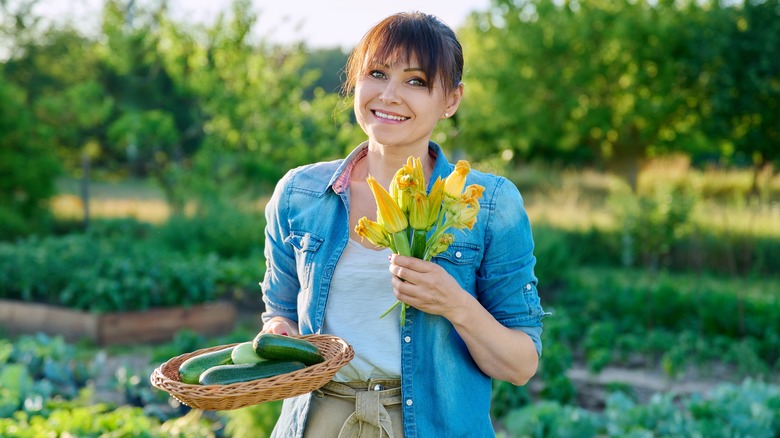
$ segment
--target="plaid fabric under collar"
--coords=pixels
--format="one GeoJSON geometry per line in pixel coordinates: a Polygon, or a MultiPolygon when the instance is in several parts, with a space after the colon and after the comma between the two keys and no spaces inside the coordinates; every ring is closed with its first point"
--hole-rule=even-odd
{"type": "MultiPolygon", "coordinates": [[[[335,181],[332,186],[335,193],[339,194],[345,192],[350,185],[352,169],[361,160],[367,156],[368,150],[367,146],[357,152],[353,159],[349,162],[342,172],[335,181]]],[[[429,146],[429,156],[435,161],[438,155],[436,150],[429,146]]]]}

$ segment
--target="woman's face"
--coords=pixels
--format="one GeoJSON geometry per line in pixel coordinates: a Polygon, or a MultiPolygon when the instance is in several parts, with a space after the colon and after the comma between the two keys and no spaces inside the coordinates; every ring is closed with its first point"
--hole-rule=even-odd
{"type": "Polygon", "coordinates": [[[354,109],[358,123],[368,136],[370,141],[384,146],[418,148],[426,147],[437,121],[448,113],[451,117],[457,109],[462,93],[462,86],[457,87],[454,92],[446,96],[441,84],[435,84],[432,91],[428,91],[428,79],[417,62],[416,58],[412,57],[408,64],[403,62],[390,65],[369,65],[362,76],[358,78],[355,89],[354,109]]]}

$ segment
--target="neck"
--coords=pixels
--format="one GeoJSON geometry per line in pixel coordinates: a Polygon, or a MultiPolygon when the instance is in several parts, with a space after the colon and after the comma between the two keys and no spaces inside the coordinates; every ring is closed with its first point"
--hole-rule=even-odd
{"type": "Polygon", "coordinates": [[[388,188],[392,179],[397,171],[406,164],[409,157],[420,158],[423,166],[426,181],[430,178],[434,165],[433,160],[429,154],[427,142],[423,148],[412,148],[389,147],[370,143],[366,157],[362,161],[361,171],[358,178],[364,179],[369,175],[373,176],[383,187],[388,188]]]}

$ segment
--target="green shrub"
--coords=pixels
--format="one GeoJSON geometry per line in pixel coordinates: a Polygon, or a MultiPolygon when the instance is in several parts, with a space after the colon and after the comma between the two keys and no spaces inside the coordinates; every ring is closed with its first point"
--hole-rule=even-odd
{"type": "Polygon", "coordinates": [[[566,275],[572,268],[579,265],[581,259],[578,247],[572,245],[565,234],[544,224],[540,224],[533,227],[534,246],[534,254],[537,260],[535,268],[535,274],[539,279],[541,287],[555,287],[564,283],[566,275]]]}
{"type": "Polygon", "coordinates": [[[0,75],[0,153],[0,216],[0,239],[6,240],[40,230],[48,215],[46,202],[55,192],[54,180],[60,169],[50,137],[36,124],[25,100],[23,92],[0,75]]]}
{"type": "Polygon", "coordinates": [[[598,370],[609,364],[625,359],[636,353],[645,354],[649,359],[660,358],[667,373],[676,374],[695,361],[723,361],[734,364],[744,374],[766,375],[780,366],[780,336],[773,334],[780,333],[780,304],[773,292],[778,286],[774,280],[728,280],[718,277],[687,276],[671,274],[650,274],[639,271],[624,271],[597,269],[581,269],[570,274],[566,291],[552,296],[548,306],[556,309],[554,316],[545,322],[545,331],[550,333],[551,344],[562,343],[587,359],[591,369],[598,370]],[[565,310],[577,312],[577,318],[565,318],[565,310]],[[557,320],[563,314],[562,322],[557,320]]]}
{"type": "Polygon", "coordinates": [[[615,211],[615,215],[621,231],[622,257],[624,265],[629,266],[639,265],[655,269],[670,266],[669,257],[673,246],[690,231],[690,216],[696,201],[691,191],[684,186],[659,185],[649,194],[636,194],[625,192],[612,194],[610,202],[615,211]]]}
{"type": "Polygon", "coordinates": [[[167,247],[181,252],[205,254],[214,253],[224,258],[244,257],[263,252],[265,219],[263,215],[255,213],[245,213],[233,208],[220,209],[210,208],[204,212],[191,217],[182,215],[172,217],[156,231],[154,238],[167,247]]]}
{"type": "Polygon", "coordinates": [[[13,244],[0,243],[0,298],[47,303],[97,312],[145,310],[151,308],[198,304],[216,300],[216,285],[219,274],[218,259],[214,256],[186,255],[141,242],[113,239],[99,240],[86,235],[72,235],[56,238],[29,238],[13,244]]]}

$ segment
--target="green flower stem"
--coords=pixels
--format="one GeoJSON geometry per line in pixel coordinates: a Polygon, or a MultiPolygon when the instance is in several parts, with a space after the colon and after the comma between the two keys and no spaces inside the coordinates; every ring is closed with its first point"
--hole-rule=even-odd
{"type": "Polygon", "coordinates": [[[401,230],[391,235],[395,248],[397,254],[407,256],[413,255],[412,254],[406,230],[401,230]]]}
{"type": "MultiPolygon", "coordinates": [[[[395,309],[398,305],[403,304],[399,301],[396,301],[393,305],[382,314],[379,318],[380,319],[384,318],[384,317],[395,309]]],[[[402,312],[403,314],[403,309],[402,312]]]]}
{"type": "Polygon", "coordinates": [[[411,250],[411,255],[416,258],[423,259],[425,255],[427,247],[427,234],[425,230],[418,230],[414,229],[412,237],[411,250]]]}

